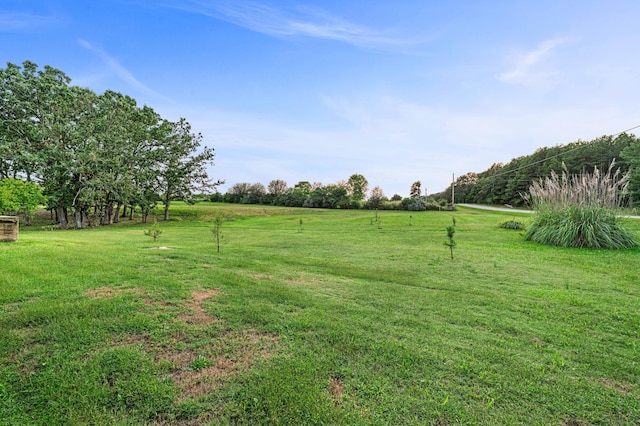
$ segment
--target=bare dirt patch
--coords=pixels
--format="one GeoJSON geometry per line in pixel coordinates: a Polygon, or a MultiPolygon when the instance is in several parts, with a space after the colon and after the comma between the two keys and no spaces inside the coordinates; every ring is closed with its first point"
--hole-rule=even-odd
{"type": "Polygon", "coordinates": [[[175,350],[168,347],[160,348],[156,354],[156,362],[164,361],[171,364],[171,371],[170,376],[175,384],[181,391],[181,399],[200,397],[220,387],[230,378],[247,371],[258,361],[268,359],[271,355],[276,341],[274,337],[244,330],[240,332],[234,331],[225,332],[215,341],[196,350],[175,350]]]}
{"type": "Polygon", "coordinates": [[[546,342],[543,341],[536,337],[533,337],[531,340],[534,345],[538,347],[544,347],[547,345],[546,342]]]}
{"type": "Polygon", "coordinates": [[[84,294],[90,298],[111,298],[119,295],[128,294],[135,294],[140,295],[144,294],[144,290],[138,288],[132,287],[114,287],[108,286],[106,287],[101,287],[87,290],[84,294]]]}
{"type": "MultiPolygon", "coordinates": [[[[157,363],[168,364],[169,375],[176,386],[181,391],[180,399],[195,398],[205,395],[220,387],[232,377],[248,371],[258,362],[270,358],[275,349],[278,338],[249,329],[239,330],[226,330],[221,326],[217,335],[210,326],[221,321],[205,311],[202,305],[220,293],[220,289],[203,289],[192,292],[189,300],[179,305],[145,298],[144,304],[162,311],[175,313],[175,320],[184,324],[188,328],[175,332],[166,339],[160,342],[145,334],[131,335],[113,344],[120,345],[129,345],[142,346],[144,350],[152,355],[157,363]],[[194,341],[187,329],[205,331],[210,334],[206,341],[198,340],[194,341]]],[[[192,424],[198,424],[197,419],[192,419],[192,424]]]]}
{"type": "Polygon", "coordinates": [[[336,408],[342,404],[342,400],[344,393],[344,387],[342,379],[335,377],[331,377],[329,380],[329,393],[331,397],[334,401],[336,408]]]}
{"type": "Polygon", "coordinates": [[[614,390],[622,394],[628,395],[632,393],[632,385],[624,384],[610,379],[603,378],[595,380],[607,388],[614,390]]]}
{"type": "Polygon", "coordinates": [[[200,290],[192,292],[192,300],[183,305],[189,312],[179,314],[177,319],[187,324],[199,326],[206,325],[210,325],[216,322],[216,318],[205,311],[202,306],[203,301],[209,299],[218,294],[221,291],[217,289],[208,289],[206,290],[200,290]]]}

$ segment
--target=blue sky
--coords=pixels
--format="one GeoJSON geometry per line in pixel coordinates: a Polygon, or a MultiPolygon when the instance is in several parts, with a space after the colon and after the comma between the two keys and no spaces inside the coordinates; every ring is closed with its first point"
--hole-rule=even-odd
{"type": "Polygon", "coordinates": [[[531,153],[537,148],[613,134],[640,124],[639,2],[635,0],[435,1],[326,0],[322,1],[166,0],[93,1],[79,0],[1,0],[0,5],[0,62],[20,64],[25,60],[58,68],[72,78],[72,83],[102,93],[106,88],[122,92],[153,108],[168,120],[185,117],[217,153],[211,176],[228,182],[221,190],[239,182],[268,184],[271,179],[285,179],[290,186],[303,180],[328,184],[348,179],[354,173],[364,174],[371,188],[379,185],[388,197],[396,193],[407,197],[411,184],[418,179],[429,193],[441,191],[450,183],[452,173],[481,172],[493,164],[531,153]]]}

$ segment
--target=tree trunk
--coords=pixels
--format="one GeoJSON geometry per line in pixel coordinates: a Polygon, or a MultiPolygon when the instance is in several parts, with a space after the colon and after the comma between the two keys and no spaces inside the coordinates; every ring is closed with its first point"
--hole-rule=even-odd
{"type": "Polygon", "coordinates": [[[122,203],[119,201],[117,204],[115,211],[112,218],[112,223],[119,223],[120,211],[122,207],[122,203]]]}
{"type": "Polygon", "coordinates": [[[56,207],[56,216],[61,229],[68,229],[68,222],[66,208],[61,206],[57,206],[59,207],[56,207]]]}
{"type": "Polygon", "coordinates": [[[112,200],[107,203],[105,210],[106,221],[108,225],[113,224],[114,210],[114,201],[112,200]]]}
{"type": "Polygon", "coordinates": [[[77,209],[74,213],[75,228],[78,229],[82,229],[86,228],[87,222],[88,216],[87,218],[87,213],[85,209],[77,209]]]}
{"type": "Polygon", "coordinates": [[[167,196],[165,200],[164,213],[164,220],[167,221],[169,220],[169,214],[170,198],[167,196]]]}
{"type": "Polygon", "coordinates": [[[133,220],[134,208],[134,206],[130,206],[129,216],[129,220],[133,220]]]}
{"type": "Polygon", "coordinates": [[[113,212],[114,210],[113,201],[108,201],[104,207],[102,214],[100,223],[102,224],[100,225],[109,225],[113,223],[113,212]]]}

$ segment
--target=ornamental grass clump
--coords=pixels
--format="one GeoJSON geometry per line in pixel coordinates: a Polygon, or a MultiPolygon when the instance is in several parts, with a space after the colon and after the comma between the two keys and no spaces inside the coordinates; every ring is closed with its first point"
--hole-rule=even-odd
{"type": "Polygon", "coordinates": [[[550,177],[534,182],[530,187],[529,193],[524,197],[538,213],[524,235],[526,239],[544,244],[565,247],[586,248],[617,249],[637,247],[640,243],[635,235],[622,227],[616,214],[621,207],[627,191],[628,176],[620,176],[620,168],[613,172],[614,161],[612,162],[607,172],[603,174],[595,167],[593,174],[587,173],[569,176],[565,166],[561,176],[552,171],[550,177]]]}

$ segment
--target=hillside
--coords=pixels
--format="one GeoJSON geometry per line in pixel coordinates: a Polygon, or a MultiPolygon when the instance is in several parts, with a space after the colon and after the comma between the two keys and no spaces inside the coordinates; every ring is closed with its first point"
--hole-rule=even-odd
{"type": "MultiPolygon", "coordinates": [[[[534,180],[547,176],[553,171],[560,174],[564,163],[570,175],[584,171],[591,171],[595,168],[606,170],[615,159],[615,168],[619,168],[623,174],[629,170],[629,163],[622,158],[621,153],[625,148],[634,143],[638,142],[638,138],[631,134],[622,133],[616,137],[604,136],[591,141],[578,141],[567,144],[541,148],[530,155],[514,158],[508,164],[495,163],[486,170],[480,173],[469,172],[456,179],[455,196],[455,203],[508,204],[514,206],[524,206],[524,201],[521,194],[528,192],[529,187],[534,180]]],[[[444,198],[451,202],[451,185],[442,192],[434,196],[437,198],[444,198]]]]}

